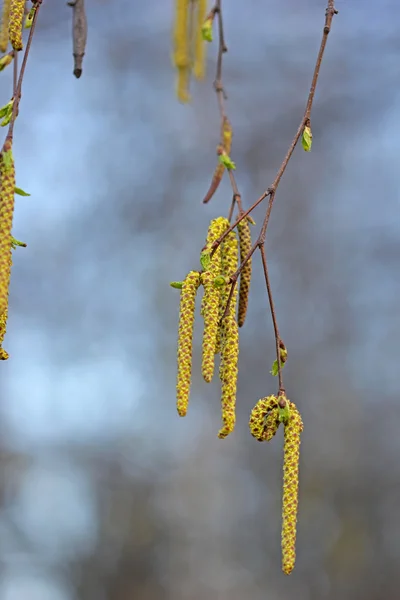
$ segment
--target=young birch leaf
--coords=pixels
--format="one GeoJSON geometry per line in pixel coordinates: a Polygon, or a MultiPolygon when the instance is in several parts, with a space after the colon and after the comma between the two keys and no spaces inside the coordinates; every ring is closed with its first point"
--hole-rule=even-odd
{"type": "Polygon", "coordinates": [[[22,196],[30,196],[31,194],[26,192],[22,189],[18,187],[16,187],[14,188],[15,194],[22,196]]]}
{"type": "Polygon", "coordinates": [[[312,134],[310,126],[306,126],[303,131],[302,140],[302,144],[303,148],[306,152],[310,152],[311,151],[312,141],[312,134]]]}

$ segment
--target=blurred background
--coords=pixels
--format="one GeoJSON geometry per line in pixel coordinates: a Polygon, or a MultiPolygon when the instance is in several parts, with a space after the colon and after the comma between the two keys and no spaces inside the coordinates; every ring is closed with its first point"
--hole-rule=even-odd
{"type": "MultiPolygon", "coordinates": [[[[232,194],[226,177],[209,206],[200,204],[212,176],[219,131],[218,105],[212,87],[216,64],[216,43],[209,46],[207,81],[192,86],[193,104],[182,107],[175,98],[175,76],[170,59],[174,2],[87,0],[88,44],[81,80],[72,77],[71,9],[64,4],[44,1],[29,58],[15,137],[17,184],[32,195],[17,198],[14,235],[29,246],[14,253],[8,334],[5,343],[11,359],[0,366],[0,600],[292,600],[377,600],[398,597],[400,548],[399,381],[398,375],[400,230],[399,223],[399,4],[393,0],[374,2],[338,0],[312,114],[313,146],[311,154],[297,148],[277,194],[266,243],[280,329],[290,357],[284,372],[288,396],[299,405],[305,424],[302,442],[300,507],[296,567],[290,578],[281,573],[280,543],[282,431],[271,444],[257,444],[247,430],[249,411],[260,397],[276,392],[276,382],[269,373],[274,357],[273,333],[259,257],[255,257],[248,319],[241,333],[237,428],[224,442],[217,439],[220,420],[219,383],[205,384],[200,377],[201,322],[197,323],[191,403],[187,419],[178,419],[175,408],[176,346],[179,294],[168,285],[196,267],[210,218],[227,214],[232,194]]],[[[246,208],[271,184],[303,113],[324,23],[325,0],[223,1],[228,53],[224,59],[224,77],[234,135],[232,157],[237,165],[237,180],[246,208]]],[[[0,105],[10,100],[11,69],[0,75],[0,105]]],[[[260,226],[264,204],[254,215],[260,226]]]]}

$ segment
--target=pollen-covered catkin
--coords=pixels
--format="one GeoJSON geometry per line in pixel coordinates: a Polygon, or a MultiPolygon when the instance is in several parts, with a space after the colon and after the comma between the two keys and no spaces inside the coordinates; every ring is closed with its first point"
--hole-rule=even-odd
{"type": "Polygon", "coordinates": [[[206,17],[207,7],[207,0],[197,0],[197,8],[195,37],[194,60],[194,64],[193,71],[196,78],[200,80],[204,78],[205,74],[206,48],[207,44],[203,38],[202,29],[206,17]]]}
{"type": "MultiPolygon", "coordinates": [[[[206,382],[211,382],[214,372],[214,361],[218,330],[219,326],[219,312],[221,289],[214,286],[214,279],[221,274],[221,246],[218,246],[213,255],[207,268],[201,275],[201,282],[204,288],[201,313],[204,320],[204,324],[202,350],[202,373],[203,377],[206,382]]],[[[219,238],[229,226],[229,221],[223,217],[219,217],[211,222],[208,232],[205,249],[205,253],[211,253],[212,243],[219,238]]]]}
{"type": "Polygon", "coordinates": [[[10,0],[3,0],[2,11],[0,26],[0,52],[4,54],[7,50],[9,38],[9,22],[10,4],[10,0]]]}
{"type": "Polygon", "coordinates": [[[177,392],[177,411],[180,416],[185,416],[188,408],[191,380],[192,358],[193,333],[195,313],[195,301],[197,292],[200,282],[200,272],[190,271],[183,282],[180,301],[180,311],[178,341],[178,365],[177,384],[176,388],[177,392]]]}
{"type": "MultiPolygon", "coordinates": [[[[218,438],[224,438],[234,430],[236,417],[236,398],[238,371],[239,343],[238,325],[236,319],[237,287],[235,286],[228,312],[221,322],[219,334],[219,342],[221,357],[219,373],[222,386],[221,395],[221,399],[222,417],[223,425],[218,434],[218,438]]],[[[236,271],[238,263],[238,246],[236,234],[232,231],[227,236],[222,244],[221,255],[221,264],[224,276],[230,277],[236,271]]],[[[220,309],[220,315],[223,316],[228,298],[230,287],[225,285],[221,290],[226,290],[221,294],[220,309]]]]}
{"type": "Polygon", "coordinates": [[[7,137],[0,155],[0,315],[4,314],[8,306],[8,297],[11,269],[11,236],[14,208],[15,171],[12,153],[12,141],[7,137]]]}
{"type": "MultiPolygon", "coordinates": [[[[238,312],[238,323],[239,327],[242,327],[245,321],[248,306],[248,302],[252,270],[252,259],[250,258],[246,263],[240,275],[239,301],[238,312]]],[[[239,236],[240,258],[242,264],[251,249],[251,237],[250,226],[246,217],[239,222],[237,227],[239,236]]]]}
{"type": "Polygon", "coordinates": [[[276,395],[270,395],[270,396],[262,398],[255,405],[251,412],[249,423],[249,428],[252,436],[259,441],[270,441],[275,434],[279,426],[278,415],[278,405],[276,395]]]}
{"type": "MultiPolygon", "coordinates": [[[[232,230],[221,244],[221,274],[228,279],[235,273],[238,267],[238,251],[236,234],[232,230]]],[[[216,350],[216,353],[219,353],[221,349],[221,341],[223,329],[223,325],[222,318],[224,314],[230,291],[230,286],[228,285],[221,288],[219,311],[219,321],[221,324],[218,331],[216,350]]],[[[230,313],[234,316],[236,313],[236,308],[238,292],[236,284],[229,308],[230,313]]]]}
{"type": "Polygon", "coordinates": [[[294,403],[289,402],[289,417],[287,422],[284,427],[284,453],[283,476],[282,526],[282,569],[285,574],[290,574],[294,567],[296,555],[295,547],[296,543],[296,535],[298,504],[299,476],[300,435],[303,430],[303,424],[301,416],[297,408],[294,403]]]}
{"type": "Polygon", "coordinates": [[[235,318],[232,314],[228,314],[226,318],[224,319],[220,369],[219,373],[222,386],[221,395],[221,404],[223,425],[218,434],[221,440],[234,431],[236,417],[236,400],[238,369],[239,343],[238,325],[235,318]]]}
{"type": "Polygon", "coordinates": [[[173,55],[174,64],[177,69],[177,83],[176,92],[179,100],[185,103],[190,101],[189,86],[191,61],[189,43],[189,21],[191,0],[176,0],[174,38],[174,57],[173,55]]]}
{"type": "Polygon", "coordinates": [[[25,0],[10,0],[9,25],[9,38],[12,46],[15,51],[21,51],[23,48],[22,36],[23,20],[25,5],[25,0]]]}

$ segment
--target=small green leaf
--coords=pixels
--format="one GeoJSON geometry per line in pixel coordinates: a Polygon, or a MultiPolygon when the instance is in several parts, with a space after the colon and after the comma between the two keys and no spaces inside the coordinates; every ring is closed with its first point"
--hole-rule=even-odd
{"type": "Polygon", "coordinates": [[[0,124],[3,127],[9,124],[11,120],[13,108],[13,100],[11,100],[11,101],[2,107],[0,109],[0,118],[4,118],[3,119],[0,124]]]}
{"type": "Polygon", "coordinates": [[[302,144],[303,148],[306,152],[310,152],[311,151],[312,143],[312,134],[310,126],[306,126],[303,131],[302,140],[302,144]]]}
{"type": "Polygon", "coordinates": [[[229,283],[229,278],[222,275],[219,275],[214,279],[213,284],[215,287],[220,288],[229,283]]]}
{"type": "Polygon", "coordinates": [[[22,189],[18,187],[16,187],[14,188],[15,194],[22,196],[30,196],[31,194],[26,192],[22,189]]]}
{"type": "Polygon", "coordinates": [[[257,225],[256,224],[255,220],[249,215],[248,214],[246,218],[250,225],[251,224],[253,226],[257,225]]]}
{"type": "Polygon", "coordinates": [[[209,266],[211,261],[211,257],[209,252],[202,252],[200,256],[200,263],[203,269],[206,270],[209,266]]]}
{"type": "Polygon", "coordinates": [[[33,6],[30,11],[26,17],[25,21],[24,28],[28,29],[31,28],[33,21],[34,16],[36,8],[36,6],[33,6]]]}
{"type": "Polygon", "coordinates": [[[10,110],[10,107],[12,111],[13,100],[12,100],[5,105],[1,107],[0,108],[0,118],[2,118],[6,116],[10,110]]]}
{"type": "Polygon", "coordinates": [[[289,404],[286,400],[286,403],[284,407],[280,407],[278,404],[278,418],[279,422],[283,423],[287,423],[290,413],[289,404]]]}
{"type": "Polygon", "coordinates": [[[278,368],[278,362],[276,358],[273,363],[272,368],[270,372],[273,376],[277,376],[279,371],[278,368]]]}
{"type": "Polygon", "coordinates": [[[18,240],[12,236],[11,237],[11,247],[14,249],[16,249],[17,246],[22,247],[26,247],[27,245],[27,244],[23,242],[18,240]]]}
{"type": "Polygon", "coordinates": [[[183,282],[181,281],[173,281],[169,283],[172,288],[178,289],[182,289],[183,287],[183,282]]]}
{"type": "Polygon", "coordinates": [[[12,53],[8,53],[0,58],[0,71],[4,70],[9,64],[11,64],[13,57],[12,53]]]}
{"type": "Polygon", "coordinates": [[[236,165],[226,153],[222,153],[219,157],[219,160],[227,169],[234,170],[236,169],[236,165]]]}
{"type": "Polygon", "coordinates": [[[213,41],[213,29],[212,31],[213,20],[211,19],[206,19],[202,27],[202,37],[204,41],[211,42],[213,41]]]}

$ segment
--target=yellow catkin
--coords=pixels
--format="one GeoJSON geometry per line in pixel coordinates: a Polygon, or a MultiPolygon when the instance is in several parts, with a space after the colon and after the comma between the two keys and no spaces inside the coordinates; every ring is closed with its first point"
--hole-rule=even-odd
{"type": "Polygon", "coordinates": [[[17,51],[21,51],[23,48],[22,36],[23,20],[25,5],[25,0],[10,0],[9,23],[9,39],[14,50],[17,51]]]}
{"type": "MultiPolygon", "coordinates": [[[[232,230],[221,244],[221,273],[224,277],[229,278],[234,274],[238,267],[238,251],[236,234],[232,230]]],[[[228,299],[230,290],[230,286],[225,286],[221,288],[219,312],[219,320],[221,324],[218,332],[216,349],[216,353],[220,352],[221,347],[222,327],[222,319],[228,299]]],[[[236,284],[230,307],[230,311],[234,316],[236,309],[237,298],[238,292],[236,284]]]]}
{"type": "Polygon", "coordinates": [[[224,117],[222,122],[221,135],[221,144],[223,147],[226,154],[230,155],[232,142],[232,137],[233,133],[231,124],[227,117],[224,117]]]}
{"type": "Polygon", "coordinates": [[[299,475],[300,435],[303,430],[303,424],[301,416],[297,408],[294,403],[289,402],[289,417],[287,422],[284,427],[284,452],[283,475],[282,525],[282,569],[285,574],[290,574],[294,567],[296,555],[295,547],[296,543],[296,534],[298,503],[299,475]]]}
{"type": "Polygon", "coordinates": [[[8,138],[5,142],[0,157],[0,315],[4,314],[8,306],[8,297],[11,269],[11,236],[14,208],[15,171],[12,153],[12,141],[8,138]]]}
{"type": "Polygon", "coordinates": [[[178,365],[177,384],[176,388],[177,392],[177,411],[180,416],[185,416],[188,408],[191,380],[192,358],[193,333],[195,314],[195,303],[196,295],[200,282],[200,272],[190,271],[183,282],[181,293],[178,341],[178,365]]]}
{"type": "MultiPolygon", "coordinates": [[[[201,280],[204,290],[201,313],[203,317],[204,321],[202,352],[202,373],[203,377],[206,382],[211,382],[215,369],[214,361],[218,330],[219,326],[219,312],[221,289],[214,286],[214,279],[221,274],[221,245],[215,250],[210,263],[206,270],[202,273],[201,280]]],[[[219,217],[211,222],[208,231],[205,249],[205,253],[210,253],[213,242],[219,238],[229,226],[229,221],[223,217],[219,217]]]]}
{"type": "MultiPolygon", "coordinates": [[[[250,258],[244,267],[240,275],[239,301],[238,312],[238,323],[239,327],[242,327],[245,321],[248,306],[248,302],[252,270],[252,259],[250,258]]],[[[251,249],[251,235],[250,226],[248,220],[245,218],[237,225],[239,237],[240,256],[241,264],[251,249]]]]}
{"type": "Polygon", "coordinates": [[[218,434],[218,438],[222,439],[234,431],[236,419],[236,400],[238,369],[239,343],[238,327],[235,317],[228,313],[228,316],[224,319],[220,369],[219,373],[222,386],[221,397],[221,404],[223,425],[218,434]]]}
{"type": "Polygon", "coordinates": [[[270,441],[275,434],[279,426],[278,415],[278,402],[276,396],[270,394],[270,396],[262,398],[255,405],[251,412],[249,423],[249,428],[252,436],[259,441],[270,441]]]}
{"type": "Polygon", "coordinates": [[[2,345],[6,331],[8,313],[8,309],[7,308],[1,316],[0,314],[0,360],[7,360],[9,357],[8,353],[2,348],[2,345]]]}
{"type": "Polygon", "coordinates": [[[9,25],[10,0],[3,0],[2,13],[0,25],[0,52],[4,54],[7,50],[9,38],[9,31],[8,33],[9,25]]]}
{"type": "MultiPolygon", "coordinates": [[[[236,320],[237,286],[235,286],[227,316],[223,318],[220,326],[219,339],[221,358],[219,373],[222,386],[221,395],[221,399],[222,417],[223,425],[218,434],[218,438],[224,438],[234,430],[236,417],[236,398],[238,371],[239,343],[238,325],[236,320]]],[[[221,260],[223,272],[226,276],[230,276],[236,271],[238,264],[238,244],[235,232],[230,232],[225,239],[222,245],[221,254],[221,260]]],[[[220,310],[220,314],[223,315],[225,311],[227,298],[229,294],[230,286],[224,288],[226,293],[221,294],[220,310]]]]}
{"type": "Polygon", "coordinates": [[[200,80],[204,78],[205,74],[206,54],[207,42],[203,39],[202,28],[206,17],[207,9],[207,0],[197,0],[197,8],[195,36],[194,63],[193,72],[196,78],[200,80]]]}
{"type": "Polygon", "coordinates": [[[189,41],[189,26],[190,8],[191,0],[176,0],[174,35],[174,53],[173,58],[175,67],[177,68],[177,79],[176,92],[179,100],[185,103],[190,101],[189,87],[191,63],[189,41]]]}

